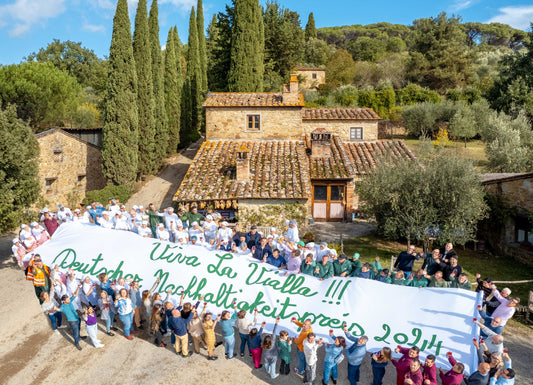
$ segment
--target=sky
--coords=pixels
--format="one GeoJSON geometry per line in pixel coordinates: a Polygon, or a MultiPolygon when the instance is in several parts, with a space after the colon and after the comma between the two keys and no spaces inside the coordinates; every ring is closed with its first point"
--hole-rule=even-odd
{"type": "MultiPolygon", "coordinates": [[[[100,57],[105,57],[109,51],[116,0],[0,0],[0,64],[5,65],[20,63],[29,54],[47,46],[54,39],[81,42],[83,46],[94,51],[100,57]]],[[[383,22],[411,25],[413,20],[435,16],[444,11],[448,13],[461,16],[463,21],[480,22],[496,22],[505,23],[522,30],[529,30],[530,22],[533,22],[533,4],[531,0],[442,0],[438,1],[416,0],[376,0],[372,1],[350,0],[277,0],[281,6],[300,13],[302,27],[306,24],[309,12],[313,12],[317,28],[324,27],[383,22]]],[[[189,14],[191,7],[196,5],[196,0],[158,0],[159,8],[161,45],[165,45],[168,28],[177,25],[182,43],[187,41],[189,14]]],[[[232,0],[203,0],[206,27],[215,13],[223,11],[232,0]]],[[[128,0],[132,28],[138,0],[128,0]]],[[[261,5],[265,4],[267,0],[260,0],[261,5]]],[[[152,0],[148,0],[149,7],[152,0]]]]}

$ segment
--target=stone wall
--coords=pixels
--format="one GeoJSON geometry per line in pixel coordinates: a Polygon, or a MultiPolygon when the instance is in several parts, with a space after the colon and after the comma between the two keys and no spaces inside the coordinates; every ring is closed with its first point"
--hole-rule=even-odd
{"type": "Polygon", "coordinates": [[[300,87],[304,89],[315,89],[321,84],[325,84],[326,78],[325,70],[296,70],[297,75],[304,79],[304,82],[300,83],[300,87]],[[313,79],[313,74],[316,74],[316,79],[313,79]]]}
{"type": "Polygon", "coordinates": [[[304,120],[302,124],[306,133],[311,132],[318,128],[324,128],[329,132],[338,134],[342,141],[350,141],[350,127],[363,127],[363,140],[358,141],[373,141],[378,139],[378,120],[362,120],[358,121],[350,120],[304,120]]]}
{"type": "Polygon", "coordinates": [[[281,218],[280,213],[284,213],[287,219],[297,219],[300,237],[309,229],[308,219],[311,215],[306,200],[260,199],[239,199],[239,203],[238,218],[242,228],[248,228],[252,225],[267,227],[276,227],[279,234],[286,231],[287,227],[283,219],[281,218]]]}
{"type": "Polygon", "coordinates": [[[518,208],[533,212],[533,177],[528,177],[530,178],[498,182],[497,183],[485,184],[485,189],[487,193],[498,196],[502,196],[511,205],[518,208]]]}
{"type": "Polygon", "coordinates": [[[107,184],[101,169],[102,161],[101,152],[99,148],[83,141],[59,129],[55,129],[36,135],[40,148],[39,175],[41,194],[50,203],[48,207],[53,210],[57,209],[57,204],[62,204],[74,207],[79,205],[84,197],[86,191],[94,190],[102,188],[107,184]],[[47,179],[51,185],[47,188],[47,179]]]}
{"type": "Polygon", "coordinates": [[[302,124],[301,113],[301,107],[263,107],[259,108],[237,107],[222,108],[218,107],[208,107],[206,110],[206,140],[213,140],[219,139],[270,140],[301,140],[304,133],[302,124]],[[260,131],[247,131],[247,120],[246,116],[250,114],[255,114],[260,115],[260,131]]]}

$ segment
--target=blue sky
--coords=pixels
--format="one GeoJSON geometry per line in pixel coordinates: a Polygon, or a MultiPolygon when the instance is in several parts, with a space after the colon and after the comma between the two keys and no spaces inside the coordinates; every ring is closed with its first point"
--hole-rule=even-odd
{"type": "MultiPolygon", "coordinates": [[[[112,29],[112,22],[117,0],[0,0],[0,64],[4,65],[21,62],[25,56],[45,46],[55,38],[63,40],[81,41],[83,46],[93,50],[100,58],[108,54],[112,29]]],[[[462,16],[464,21],[493,22],[506,23],[523,30],[528,30],[530,21],[533,21],[533,5],[531,1],[517,0],[455,0],[437,1],[405,0],[401,1],[383,0],[366,1],[354,0],[278,0],[279,4],[300,14],[304,27],[309,13],[313,11],[317,27],[335,26],[381,22],[405,24],[409,25],[415,19],[434,16],[443,11],[462,16]]],[[[186,41],[190,8],[196,4],[196,0],[159,0],[161,41],[164,45],[169,26],[177,25],[182,42],[186,41]]],[[[204,15],[207,26],[213,14],[223,10],[225,6],[231,0],[204,0],[204,15]]],[[[128,0],[131,17],[133,21],[138,0],[128,0]]],[[[260,0],[263,6],[266,0],[260,0]]]]}

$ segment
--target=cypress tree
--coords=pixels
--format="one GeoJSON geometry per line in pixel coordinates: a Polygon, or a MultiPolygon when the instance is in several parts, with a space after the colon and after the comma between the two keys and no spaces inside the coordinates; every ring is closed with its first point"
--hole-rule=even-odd
{"type": "Polygon", "coordinates": [[[186,69],[185,60],[183,56],[183,46],[179,37],[177,26],[173,26],[173,40],[175,49],[175,53],[177,64],[178,73],[181,75],[182,82],[182,86],[185,79],[186,73],[185,75],[186,69]]]}
{"type": "Polygon", "coordinates": [[[198,0],[197,5],[197,28],[198,36],[199,58],[200,65],[201,87],[200,91],[202,95],[206,93],[208,89],[207,76],[207,53],[206,46],[205,29],[204,22],[203,7],[202,0],[198,0]]]}
{"type": "Polygon", "coordinates": [[[154,116],[155,124],[155,149],[158,160],[162,159],[167,153],[169,134],[168,121],[165,106],[165,101],[164,78],[161,48],[159,37],[158,6],[157,0],[153,0],[151,6],[148,23],[149,23],[150,43],[151,47],[152,69],[153,93],[155,104],[154,116]]]}
{"type": "Polygon", "coordinates": [[[171,154],[177,151],[178,144],[180,143],[180,129],[181,97],[182,80],[181,75],[178,71],[178,60],[175,53],[175,45],[173,29],[171,27],[168,33],[165,56],[165,74],[164,78],[165,100],[165,104],[166,114],[168,118],[168,128],[169,136],[168,140],[167,153],[171,154]]]}
{"type": "Polygon", "coordinates": [[[135,27],[133,41],[133,49],[137,72],[138,86],[137,98],[139,122],[139,155],[138,170],[140,174],[151,174],[157,167],[157,160],[155,148],[155,123],[154,118],[155,102],[153,93],[152,66],[151,52],[148,28],[147,5],[145,0],[139,0],[135,20],[135,27]]]}
{"type": "Polygon", "coordinates": [[[235,0],[234,22],[232,30],[230,71],[228,75],[228,87],[230,91],[251,92],[259,92],[263,90],[264,56],[264,33],[262,9],[257,0],[235,0]]]}
{"type": "Polygon", "coordinates": [[[316,30],[314,16],[312,12],[311,12],[308,17],[308,21],[305,28],[305,40],[308,41],[308,40],[317,38],[317,32],[316,30]]]}
{"type": "Polygon", "coordinates": [[[113,30],[109,58],[108,69],[109,69],[104,102],[104,118],[102,148],[103,171],[108,181],[116,185],[125,185],[132,188],[137,174],[138,156],[138,120],[137,97],[137,78],[133,53],[130,22],[128,11],[127,0],[118,0],[116,11],[113,22],[113,30]]]}

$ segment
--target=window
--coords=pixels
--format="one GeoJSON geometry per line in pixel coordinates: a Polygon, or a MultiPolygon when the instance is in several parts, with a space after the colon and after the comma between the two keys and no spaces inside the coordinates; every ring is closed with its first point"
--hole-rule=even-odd
{"type": "Polygon", "coordinates": [[[316,73],[312,73],[312,79],[317,79],[317,74],[316,73]]]}
{"type": "Polygon", "coordinates": [[[53,158],[54,162],[62,162],[63,160],[63,154],[62,150],[58,149],[54,149],[56,150],[53,150],[53,158]]]}
{"type": "Polygon", "coordinates": [[[522,215],[519,215],[515,218],[516,240],[519,243],[524,243],[528,242],[533,243],[533,224],[531,224],[527,217],[522,215]]]}
{"type": "Polygon", "coordinates": [[[323,185],[315,185],[314,188],[314,200],[317,201],[327,201],[327,186],[323,185]]]}
{"type": "Polygon", "coordinates": [[[350,130],[350,140],[363,140],[363,128],[361,127],[351,127],[350,130]]]}
{"type": "Polygon", "coordinates": [[[247,121],[246,130],[249,131],[260,131],[260,115],[254,115],[247,115],[247,121]]]}
{"type": "Polygon", "coordinates": [[[77,186],[79,189],[83,189],[85,187],[86,175],[78,175],[77,180],[77,186]]]}
{"type": "Polygon", "coordinates": [[[57,178],[46,178],[45,181],[45,194],[50,195],[55,193],[55,183],[57,180],[57,178]]]}

